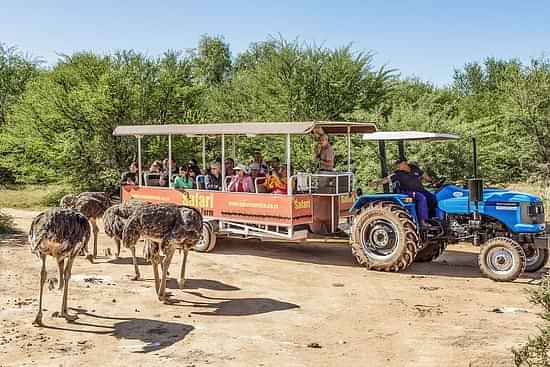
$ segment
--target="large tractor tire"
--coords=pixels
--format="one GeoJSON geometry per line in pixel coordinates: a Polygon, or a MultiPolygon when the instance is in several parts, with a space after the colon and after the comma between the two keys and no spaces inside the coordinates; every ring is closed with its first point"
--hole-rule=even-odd
{"type": "Polygon", "coordinates": [[[525,249],[526,257],[526,261],[525,272],[535,272],[539,270],[545,266],[548,261],[549,257],[549,250],[546,248],[537,248],[530,245],[525,249]]]}
{"type": "Polygon", "coordinates": [[[526,263],[526,256],[524,251],[520,244],[510,238],[502,237],[496,237],[487,241],[482,247],[478,259],[480,270],[483,275],[495,281],[500,281],[504,282],[516,280],[525,269],[526,263]]]}
{"type": "Polygon", "coordinates": [[[211,252],[214,248],[216,244],[216,235],[214,227],[211,223],[207,222],[203,222],[203,227],[202,236],[193,249],[199,252],[211,252]]]}
{"type": "Polygon", "coordinates": [[[411,217],[405,209],[391,202],[371,202],[354,220],[352,231],[352,251],[358,262],[371,270],[398,272],[407,268],[415,259],[419,239],[417,228],[411,217]]]}
{"type": "Polygon", "coordinates": [[[447,241],[438,241],[436,242],[432,242],[428,244],[422,249],[417,252],[414,262],[430,262],[435,260],[443,253],[447,246],[447,241]]]}

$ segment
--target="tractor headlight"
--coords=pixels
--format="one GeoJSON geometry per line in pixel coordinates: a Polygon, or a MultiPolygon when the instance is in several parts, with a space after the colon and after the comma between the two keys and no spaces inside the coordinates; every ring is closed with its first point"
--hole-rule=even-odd
{"type": "Polygon", "coordinates": [[[542,202],[532,202],[530,203],[525,203],[525,205],[521,205],[521,211],[522,223],[531,224],[545,224],[544,205],[542,202]]]}

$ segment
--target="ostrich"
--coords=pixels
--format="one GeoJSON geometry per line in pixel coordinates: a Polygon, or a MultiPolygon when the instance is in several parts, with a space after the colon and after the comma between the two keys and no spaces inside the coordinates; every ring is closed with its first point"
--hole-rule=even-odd
{"type": "MultiPolygon", "coordinates": [[[[120,253],[120,249],[123,231],[126,222],[136,209],[147,204],[137,201],[128,201],[121,204],[114,205],[106,210],[103,216],[103,221],[105,233],[115,240],[117,246],[116,257],[119,257],[120,253]]],[[[134,280],[138,280],[140,278],[140,274],[135,253],[135,246],[131,246],[130,250],[132,254],[133,263],[135,271],[135,275],[134,280]]]]}
{"type": "Polygon", "coordinates": [[[188,250],[195,245],[202,235],[202,216],[196,209],[170,204],[149,204],[136,209],[125,224],[122,236],[122,240],[125,247],[133,247],[140,238],[151,240],[146,247],[146,255],[152,262],[155,281],[155,288],[160,301],[166,301],[165,292],[167,271],[176,248],[182,248],[184,252],[180,274],[180,288],[183,284],[188,250]],[[162,276],[159,280],[158,265],[161,265],[162,276]],[[165,255],[161,261],[161,253],[165,255]]]}
{"type": "Polygon", "coordinates": [[[85,246],[90,238],[90,225],[87,218],[79,212],[73,209],[69,209],[53,208],[43,212],[34,218],[29,233],[29,239],[32,253],[36,254],[41,259],[42,263],[40,278],[40,288],[39,309],[35,319],[32,325],[38,326],[42,326],[42,309],[43,287],[47,277],[46,266],[46,257],[49,255],[55,258],[57,262],[59,271],[59,289],[63,288],[63,295],[61,309],[58,317],[63,317],[68,321],[74,321],[78,316],[70,316],[67,312],[67,304],[68,286],[71,275],[71,271],[74,259],[77,255],[85,246]]]}
{"type": "MultiPolygon", "coordinates": [[[[84,192],[78,195],[67,195],[62,198],[60,204],[61,208],[70,208],[78,210],[87,217],[91,225],[93,233],[93,256],[88,255],[89,260],[97,258],[97,236],[99,229],[96,221],[104,214],[105,210],[111,206],[111,201],[107,194],[100,192],[84,192]]],[[[88,249],[86,244],[85,252],[89,254],[88,249]]]]}

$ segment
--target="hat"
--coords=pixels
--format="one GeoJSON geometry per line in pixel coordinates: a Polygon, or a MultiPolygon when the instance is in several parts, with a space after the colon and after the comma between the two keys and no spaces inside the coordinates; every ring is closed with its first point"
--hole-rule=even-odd
{"type": "Polygon", "coordinates": [[[248,169],[245,165],[241,164],[239,164],[234,168],[235,172],[237,170],[241,170],[245,172],[246,173],[248,173],[248,169]]]}
{"type": "Polygon", "coordinates": [[[399,164],[404,162],[408,162],[407,158],[403,157],[401,158],[400,158],[395,161],[395,165],[399,165],[399,164]]]}

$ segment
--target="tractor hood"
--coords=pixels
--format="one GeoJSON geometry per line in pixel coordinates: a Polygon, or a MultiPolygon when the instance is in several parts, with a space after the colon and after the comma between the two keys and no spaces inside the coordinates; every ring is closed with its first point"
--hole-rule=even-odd
{"type": "MultiPolygon", "coordinates": [[[[483,191],[483,201],[479,203],[479,212],[484,215],[492,217],[496,219],[507,226],[511,232],[520,233],[537,233],[544,230],[544,208],[541,198],[535,195],[508,190],[487,188],[483,191]]],[[[455,215],[465,215],[473,213],[476,208],[473,202],[469,201],[469,189],[453,185],[447,185],[436,193],[439,209],[448,214],[455,215]]]]}

